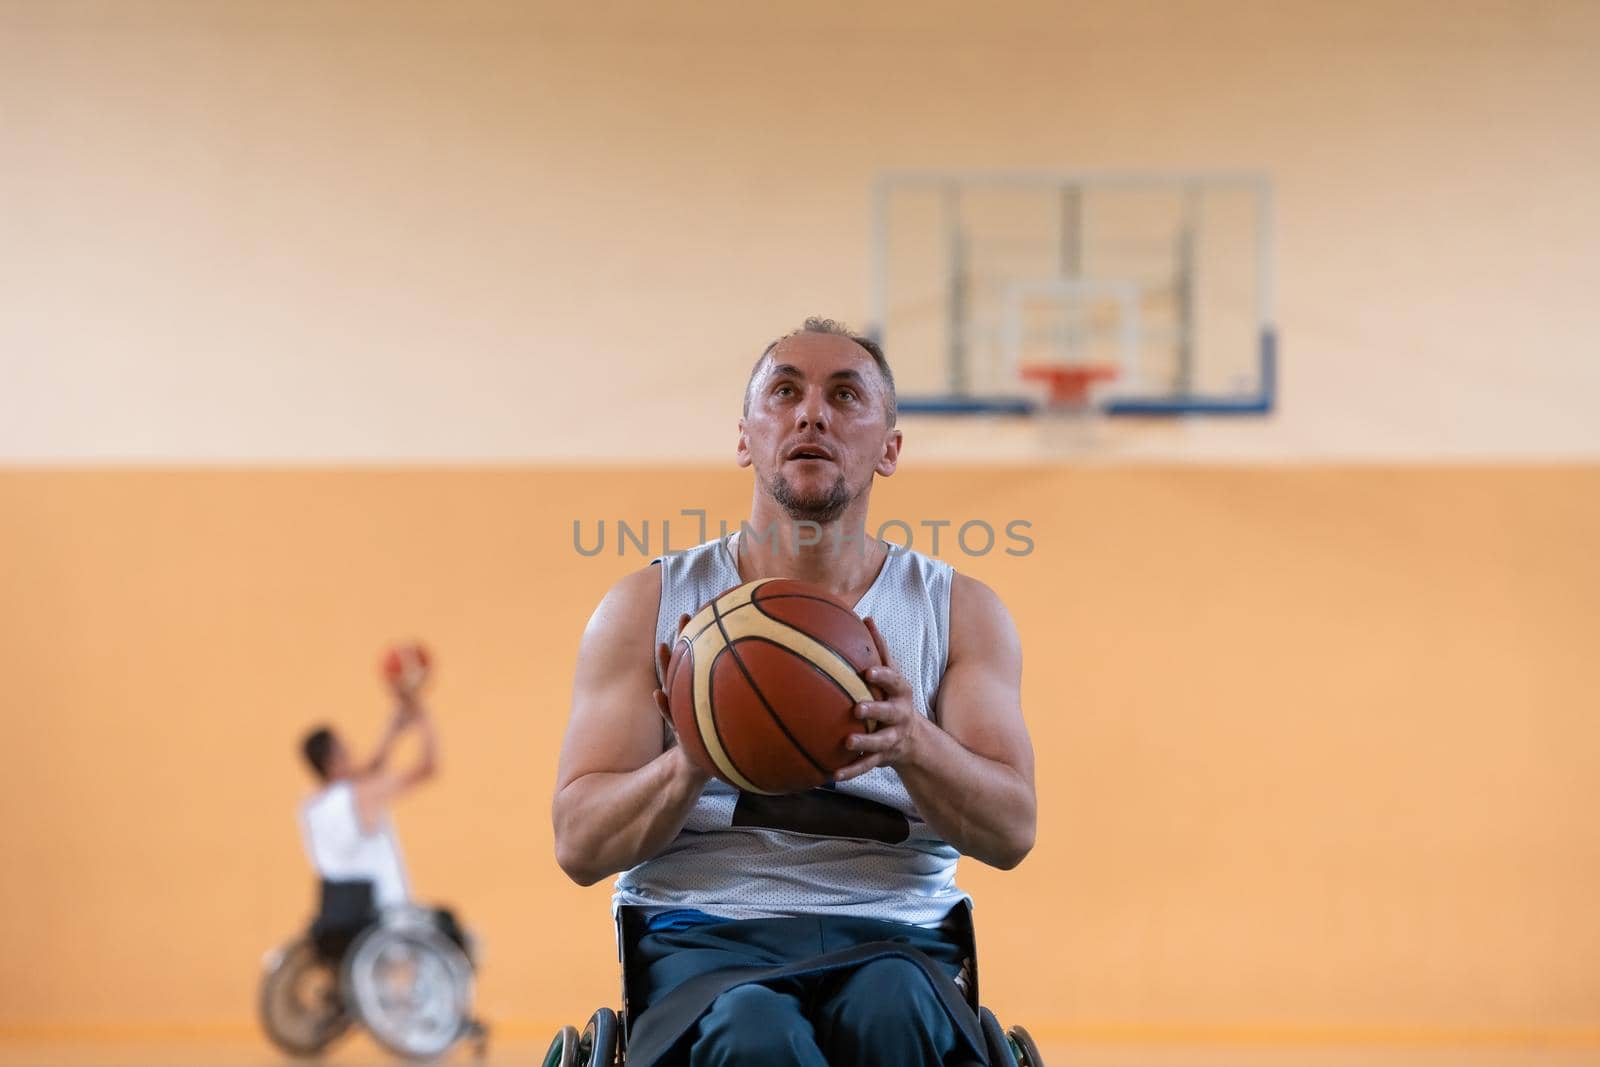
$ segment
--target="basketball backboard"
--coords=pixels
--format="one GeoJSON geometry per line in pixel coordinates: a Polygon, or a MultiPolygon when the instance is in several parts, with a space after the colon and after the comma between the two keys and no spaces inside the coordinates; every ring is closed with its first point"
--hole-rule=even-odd
{"type": "Polygon", "coordinates": [[[879,175],[873,194],[872,328],[894,358],[903,412],[1028,413],[1047,405],[1047,396],[1027,380],[1048,380],[1051,364],[1095,368],[1094,406],[1110,415],[1267,414],[1274,403],[1276,350],[1273,320],[1271,191],[1266,177],[1256,174],[1186,173],[898,171],[879,175]]]}

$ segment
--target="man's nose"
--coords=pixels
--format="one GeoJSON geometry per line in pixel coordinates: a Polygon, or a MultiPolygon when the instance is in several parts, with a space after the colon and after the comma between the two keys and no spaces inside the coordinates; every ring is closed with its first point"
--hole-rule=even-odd
{"type": "Polygon", "coordinates": [[[827,409],[822,388],[813,388],[806,391],[804,402],[797,408],[797,428],[801,430],[813,429],[819,432],[826,431],[827,409]]]}

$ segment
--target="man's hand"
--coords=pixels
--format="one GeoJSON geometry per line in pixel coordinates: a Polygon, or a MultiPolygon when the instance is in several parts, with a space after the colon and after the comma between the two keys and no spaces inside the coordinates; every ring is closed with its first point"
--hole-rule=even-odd
{"type": "Polygon", "coordinates": [[[398,709],[409,709],[419,701],[424,684],[409,678],[403,673],[391,676],[386,679],[387,685],[396,700],[398,709]]]}
{"type": "Polygon", "coordinates": [[[1015,627],[999,598],[981,583],[957,573],[952,582],[948,657],[930,719],[917,714],[910,684],[891,661],[885,641],[872,619],[866,621],[884,665],[862,673],[882,695],[858,705],[857,715],[879,723],[879,729],[853,734],[849,744],[864,756],[838,772],[834,779],[841,782],[882,766],[895,770],[928,826],[959,851],[1003,870],[1016,866],[1034,846],[1037,818],[1033,754],[1020,707],[1021,649],[1015,627]]]}
{"type": "Polygon", "coordinates": [[[865,620],[883,665],[869,668],[862,674],[871,687],[882,693],[881,699],[856,704],[855,716],[863,721],[864,732],[851,735],[847,743],[852,750],[864,757],[835,773],[835,782],[845,781],[882,766],[894,767],[914,761],[918,738],[930,724],[914,707],[912,686],[893,663],[885,641],[871,617],[865,620]]]}
{"type": "MultiPolygon", "coordinates": [[[[711,774],[690,758],[682,746],[674,743],[676,732],[667,695],[660,687],[651,693],[656,707],[664,722],[663,744],[669,758],[675,759],[674,766],[692,783],[702,786],[711,779],[711,774]]],[[[665,683],[674,646],[663,642],[657,648],[658,677],[665,683]]],[[[681,634],[690,618],[689,614],[682,614],[678,620],[677,633],[681,634]]]]}
{"type": "MultiPolygon", "coordinates": [[[[657,676],[665,685],[674,645],[663,642],[657,646],[657,676]]],[[[662,717],[669,732],[674,731],[674,726],[667,694],[659,687],[651,692],[658,711],[662,717]]],[[[676,633],[680,636],[690,618],[689,614],[682,614],[679,619],[676,633]]]]}

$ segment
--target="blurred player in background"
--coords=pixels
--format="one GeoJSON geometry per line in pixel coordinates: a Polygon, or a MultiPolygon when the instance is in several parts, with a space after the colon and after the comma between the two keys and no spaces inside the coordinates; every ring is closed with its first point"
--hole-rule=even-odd
{"type": "MultiPolygon", "coordinates": [[[[374,906],[379,911],[412,903],[409,879],[389,810],[395,801],[436,776],[438,769],[438,738],[431,716],[420,694],[427,675],[425,665],[421,670],[385,671],[396,704],[382,738],[367,760],[358,759],[340,735],[331,726],[318,726],[307,733],[302,742],[303,755],[322,787],[300,805],[300,820],[307,854],[324,882],[369,882],[374,906]],[[392,771],[388,765],[396,744],[410,731],[419,743],[415,759],[404,770],[392,771]]],[[[464,935],[449,909],[433,909],[439,929],[472,955],[464,935]]]]}

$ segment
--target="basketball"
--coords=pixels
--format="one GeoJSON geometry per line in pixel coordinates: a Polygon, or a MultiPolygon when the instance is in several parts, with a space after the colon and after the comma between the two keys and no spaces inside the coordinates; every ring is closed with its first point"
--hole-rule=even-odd
{"type": "Polygon", "coordinates": [[[866,624],[844,603],[815,585],[787,579],[761,579],[725,591],[700,610],[682,629],[669,663],[664,687],[674,725],[684,750],[699,766],[736,788],[753,793],[778,794],[802,791],[830,782],[835,772],[859,758],[846,746],[850,734],[873,730],[875,724],[855,718],[854,705],[875,698],[861,674],[882,661],[866,624]]]}
{"type": "Polygon", "coordinates": [[[394,645],[386,651],[381,662],[381,673],[389,684],[404,693],[416,693],[427,680],[431,666],[431,659],[426,649],[419,643],[394,645]]]}

